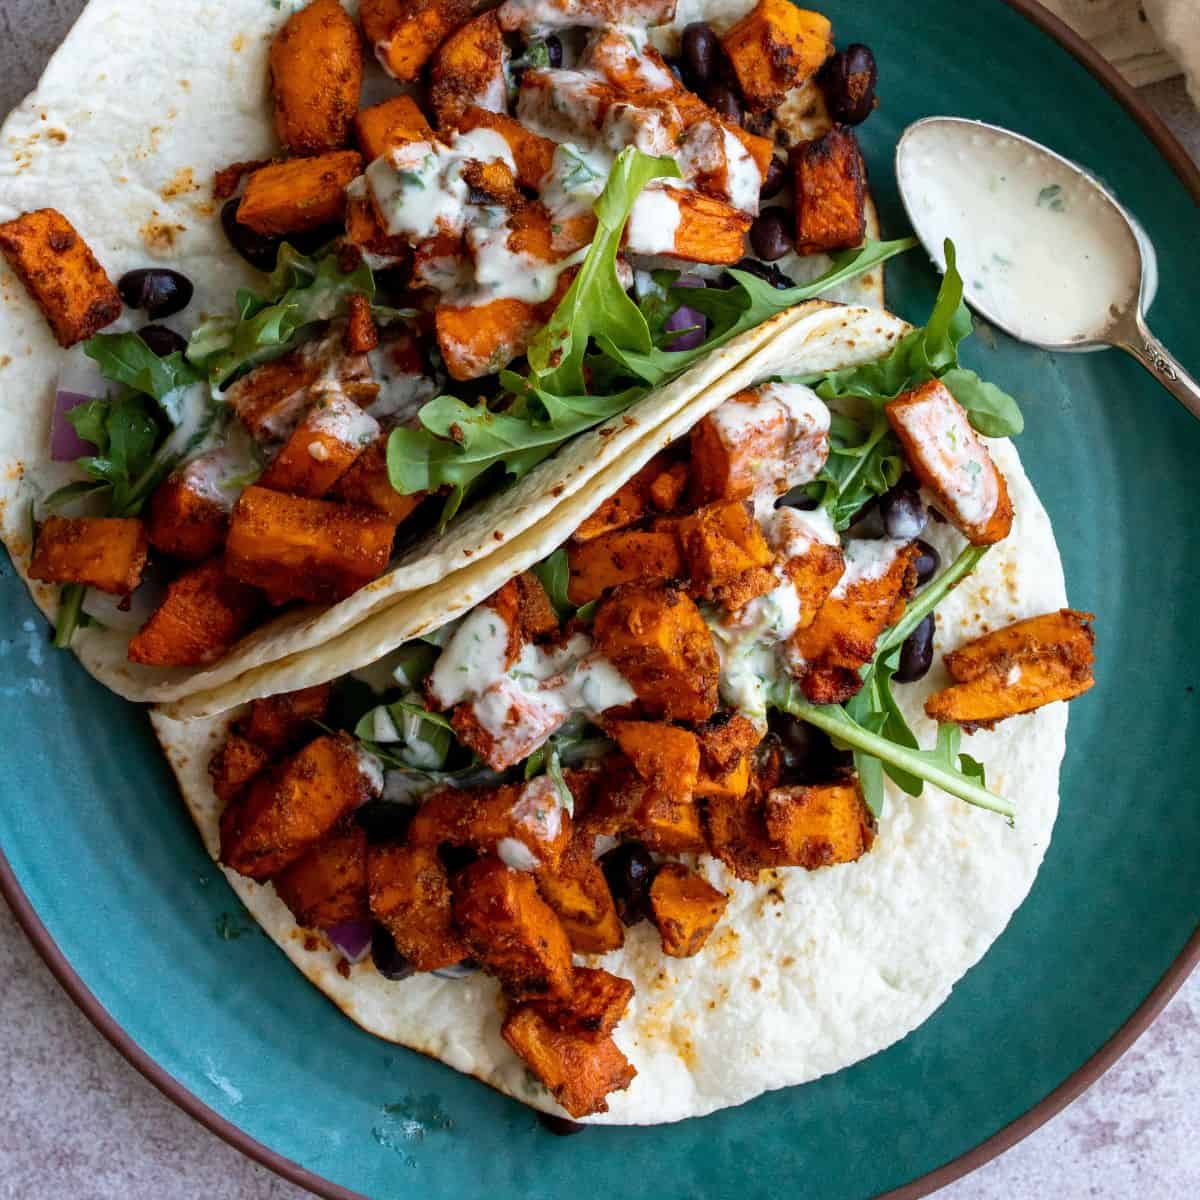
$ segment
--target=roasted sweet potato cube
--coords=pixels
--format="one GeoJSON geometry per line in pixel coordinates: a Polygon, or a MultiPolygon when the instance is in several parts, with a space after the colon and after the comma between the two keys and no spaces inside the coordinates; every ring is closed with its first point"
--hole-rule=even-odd
{"type": "Polygon", "coordinates": [[[699,807],[693,797],[681,798],[645,784],[642,799],[633,817],[633,830],[641,841],[652,850],[665,854],[699,853],[705,849],[705,841],[699,807]]]}
{"type": "Polygon", "coordinates": [[[728,902],[728,897],[681,863],[665,863],[659,869],[650,888],[650,902],[653,920],[661,935],[664,954],[673,957],[691,957],[699,953],[723,913],[728,902]]]}
{"type": "Polygon", "coordinates": [[[244,492],[235,507],[226,544],[225,563],[231,577],[262,589],[274,604],[296,599],[330,604],[345,598],[381,574],[389,561],[395,524],[377,512],[328,501],[286,495],[253,485],[244,492]]]}
{"type": "Polygon", "coordinates": [[[662,455],[657,455],[614,493],[601,502],[592,514],[581,523],[572,536],[574,542],[583,542],[622,529],[641,520],[652,507],[661,512],[672,511],[680,499],[687,477],[687,464],[683,462],[671,462],[662,455]]]}
{"type": "Polygon", "coordinates": [[[294,749],[313,736],[316,731],[314,722],[322,720],[327,712],[332,694],[332,684],[325,683],[298,690],[252,701],[244,715],[239,718],[235,727],[240,735],[262,748],[273,757],[294,749]]]}
{"type": "Polygon", "coordinates": [[[122,302],[116,289],[84,240],[61,213],[53,209],[42,209],[23,214],[0,225],[0,252],[44,315],[60,345],[67,347],[90,337],[117,318],[122,310],[122,302]]]}
{"type": "Polygon", "coordinates": [[[600,1038],[557,1031],[530,1003],[511,1008],[500,1028],[504,1039],[565,1110],[574,1118],[607,1111],[606,1095],[628,1088],[637,1073],[611,1038],[600,1038]]]}
{"type": "Polygon", "coordinates": [[[295,495],[315,498],[325,495],[350,468],[358,458],[381,435],[378,423],[352,400],[336,395],[316,403],[298,425],[279,453],[257,481],[260,487],[295,495]]]}
{"type": "Polygon", "coordinates": [[[592,856],[593,833],[590,828],[576,832],[566,852],[553,870],[538,870],[536,878],[540,893],[557,915],[575,953],[600,954],[620,948],[624,941],[624,931],[616,911],[614,900],[603,872],[592,856]]]}
{"type": "Polygon", "coordinates": [[[671,95],[682,90],[682,86],[654,46],[646,45],[639,51],[623,30],[601,28],[589,39],[580,63],[582,69],[596,71],[621,92],[631,96],[651,94],[671,95]]]}
{"type": "Polygon", "coordinates": [[[360,19],[367,42],[372,45],[381,64],[390,75],[404,83],[416,80],[425,64],[445,39],[471,16],[470,0],[361,0],[360,19]]]}
{"type": "Polygon", "coordinates": [[[347,922],[364,920],[368,917],[367,840],[365,831],[350,819],[329,833],[309,851],[278,874],[273,881],[276,891],[301,926],[324,929],[347,922]]]}
{"type": "Polygon", "coordinates": [[[451,892],[446,870],[434,847],[389,843],[369,846],[367,856],[370,913],[391,935],[399,952],[419,971],[435,970],[456,964],[469,956],[469,950],[454,927],[451,892]]]}
{"type": "Polygon", "coordinates": [[[773,589],[778,582],[770,571],[774,557],[746,500],[716,501],[700,509],[679,522],[679,538],[688,566],[688,575],[695,593],[734,612],[752,598],[773,589]]]}
{"type": "Polygon", "coordinates": [[[712,637],[694,601],[677,587],[659,583],[635,583],[622,586],[600,603],[593,628],[597,646],[628,680],[647,714],[673,720],[704,721],[716,710],[719,665],[712,637]]]}
{"type": "Polygon", "coordinates": [[[474,18],[459,28],[440,45],[432,59],[430,69],[430,101],[435,112],[439,129],[450,129],[456,126],[468,108],[475,107],[498,112],[506,111],[508,98],[505,70],[508,54],[496,14],[492,10],[474,18]]]}
{"type": "Polygon", "coordinates": [[[687,487],[689,471],[688,462],[677,462],[665,467],[654,476],[648,491],[649,498],[654,508],[660,512],[669,513],[677,508],[687,487]]]}
{"type": "Polygon", "coordinates": [[[404,238],[389,236],[378,215],[370,195],[353,187],[347,193],[346,224],[346,236],[348,243],[381,258],[390,259],[392,265],[409,263],[412,256],[410,247],[404,238]]]}
{"type": "Polygon", "coordinates": [[[850,564],[845,577],[823,603],[811,625],[795,633],[787,644],[790,661],[803,664],[800,685],[809,701],[820,704],[842,703],[862,687],[858,671],[872,656],[878,636],[902,616],[907,601],[917,586],[913,563],[919,552],[914,542],[895,549],[886,542],[850,542],[850,564]],[[878,559],[881,554],[890,554],[890,559],[878,559]]]}
{"type": "Polygon", "coordinates": [[[1007,537],[1013,521],[1013,508],[1004,477],[995,465],[984,441],[971,426],[966,412],[942,381],[932,380],[891,400],[884,408],[891,426],[904,449],[905,457],[921,483],[933,493],[937,509],[974,545],[988,545],[1007,537]]]}
{"type": "Polygon", "coordinates": [[[811,871],[823,866],[855,861],[870,849],[874,841],[872,820],[856,782],[836,782],[812,786],[793,786],[770,789],[765,799],[764,815],[768,837],[780,852],[780,865],[802,867],[811,871]]]}
{"type": "Polygon", "coordinates": [[[502,619],[508,631],[505,666],[510,667],[515,664],[524,646],[558,633],[559,625],[557,614],[540,580],[532,571],[526,571],[508,581],[483,602],[502,619]]]}
{"type": "Polygon", "coordinates": [[[395,491],[391,485],[387,467],[387,435],[381,435],[355,461],[346,473],[340,477],[330,493],[330,497],[361,508],[374,509],[395,524],[401,523],[414,511],[425,497],[425,492],[403,495],[395,491]]]}
{"type": "Polygon", "coordinates": [[[783,570],[796,591],[799,603],[799,613],[796,629],[801,630],[811,625],[821,607],[844,573],[845,559],[835,534],[828,533],[836,540],[832,543],[822,540],[825,531],[818,532],[809,521],[809,514],[793,508],[783,507],[775,510],[770,532],[771,545],[783,560],[783,570]]]}
{"type": "Polygon", "coordinates": [[[467,107],[457,122],[458,129],[464,133],[479,128],[492,129],[503,137],[512,153],[516,168],[517,180],[522,187],[535,190],[551,168],[556,143],[533,132],[504,112],[494,112],[476,105],[467,107]]]}
{"type": "Polygon", "coordinates": [[[707,797],[704,809],[705,829],[710,853],[725,864],[738,878],[752,882],[758,879],[762,871],[779,865],[779,850],[769,841],[765,825],[760,787],[752,773],[749,787],[738,796],[729,792],[718,792],[707,797]]]}
{"type": "Polygon", "coordinates": [[[364,354],[378,347],[379,338],[372,314],[371,303],[365,295],[356,293],[347,298],[347,319],[344,342],[348,353],[357,354],[364,354]]]}
{"type": "Polygon", "coordinates": [[[571,946],[557,916],[541,897],[532,874],[511,869],[498,858],[485,856],[458,873],[453,880],[453,917],[473,955],[491,973],[498,977],[508,993],[515,999],[548,996],[567,999],[572,987],[571,946]]]}
{"type": "Polygon", "coordinates": [[[700,753],[696,736],[689,731],[656,722],[612,721],[607,728],[629,760],[644,788],[633,817],[635,831],[649,847],[664,853],[681,853],[703,849],[704,842],[698,809],[693,798],[699,771],[700,753]]]}
{"type": "Polygon", "coordinates": [[[695,191],[651,185],[636,200],[626,229],[625,247],[631,254],[663,254],[689,262],[717,264],[734,264],[743,256],[744,239],[753,218],[724,201],[695,191]],[[674,223],[673,239],[669,246],[664,245],[663,222],[674,223]]]}
{"type": "Polygon", "coordinates": [[[459,742],[474,752],[496,771],[504,771],[522,761],[561,725],[566,715],[561,704],[541,701],[537,695],[524,692],[516,682],[506,676],[488,688],[478,700],[457,704],[451,716],[451,722],[459,742]],[[480,712],[488,715],[481,720],[480,712]]]}
{"type": "Polygon", "coordinates": [[[852,131],[838,126],[819,139],[794,146],[790,153],[796,222],[795,248],[801,255],[858,247],[865,237],[865,169],[857,140],[852,131]]]}
{"type": "Polygon", "coordinates": [[[580,605],[600,597],[604,592],[621,584],[641,580],[662,580],[678,578],[683,574],[684,566],[678,538],[670,531],[655,532],[618,530],[582,543],[572,544],[568,549],[569,574],[568,597],[572,604],[580,605]]]}
{"type": "Polygon", "coordinates": [[[248,179],[237,213],[237,220],[259,233],[280,235],[302,232],[342,220],[346,209],[346,188],[364,169],[359,152],[346,150],[274,163],[255,171],[248,179]]]}
{"type": "Polygon", "coordinates": [[[786,92],[815,73],[833,51],[831,23],[823,15],[796,7],[787,0],[759,0],[756,7],[722,36],[722,45],[734,69],[744,98],[751,108],[764,109],[779,104],[786,92]]]}
{"type": "Polygon", "coordinates": [[[345,146],[357,106],[363,77],[363,56],[357,26],[338,0],[315,0],[292,14],[273,39],[268,60],[276,135],[284,147],[298,155],[317,154],[345,146]]]}
{"type": "Polygon", "coordinates": [[[130,661],[152,666],[201,666],[220,659],[253,623],[263,606],[261,593],[229,576],[221,559],[214,558],[188,568],[169,583],[164,600],[129,642],[127,653],[130,661]]]}
{"type": "Polygon", "coordinates": [[[529,1006],[535,1008],[557,1031],[595,1038],[606,1038],[610,1036],[623,1016],[634,993],[634,986],[631,981],[598,968],[576,967],[573,974],[573,985],[570,997],[567,1001],[544,1000],[528,1001],[529,1006]]]}
{"type": "Polygon", "coordinates": [[[235,496],[234,489],[225,490],[208,477],[212,459],[206,455],[194,460],[171,474],[154,492],[150,499],[147,522],[147,537],[151,546],[165,554],[187,561],[199,561],[215,554],[223,545],[235,496]]]}
{"type": "Polygon", "coordinates": [[[1022,620],[977,638],[945,656],[945,666],[956,683],[926,698],[925,712],[939,722],[954,721],[967,729],[988,728],[1010,716],[1030,712],[1056,700],[1070,700],[1093,687],[1093,614],[1064,609],[1022,620]]]}
{"type": "Polygon", "coordinates": [[[638,28],[669,24],[675,17],[676,0],[552,0],[551,4],[527,0],[511,0],[497,9],[504,31],[543,32],[548,28],[556,29],[566,27],[607,28],[613,26],[634,26],[638,28]]]}
{"type": "Polygon", "coordinates": [[[516,176],[506,163],[498,159],[486,160],[469,159],[463,164],[462,177],[470,190],[470,194],[478,204],[502,206],[514,211],[526,203],[523,194],[518,190],[516,176]]]}
{"type": "Polygon", "coordinates": [[[761,740],[759,730],[744,716],[719,713],[697,730],[700,753],[700,769],[694,793],[699,797],[718,796],[736,798],[744,795],[749,785],[751,772],[750,755],[761,740]]]}
{"type": "Polygon", "coordinates": [[[29,571],[31,578],[48,583],[79,584],[117,595],[128,595],[140,583],[148,552],[148,544],[144,522],[135,518],[91,517],[72,518],[49,516],[39,527],[29,571]]]}
{"type": "Polygon", "coordinates": [[[209,762],[209,774],[215,794],[223,805],[228,805],[239,795],[247,783],[269,764],[270,756],[266,749],[232,731],[209,762]]]}
{"type": "Polygon", "coordinates": [[[411,141],[432,141],[434,137],[432,128],[414,99],[408,95],[398,95],[378,104],[359,110],[354,119],[356,140],[365,160],[372,161],[396,146],[411,141]]]}
{"type": "Polygon", "coordinates": [[[277,767],[256,777],[237,801],[235,818],[222,827],[221,861],[239,873],[258,880],[267,880],[307,853],[350,812],[380,792],[380,777],[368,767],[354,740],[346,734],[320,736],[277,767]]]}
{"type": "Polygon", "coordinates": [[[434,314],[438,346],[450,376],[461,382],[497,372],[523,352],[544,323],[541,306],[516,298],[503,298],[466,307],[439,303],[434,314]]]}

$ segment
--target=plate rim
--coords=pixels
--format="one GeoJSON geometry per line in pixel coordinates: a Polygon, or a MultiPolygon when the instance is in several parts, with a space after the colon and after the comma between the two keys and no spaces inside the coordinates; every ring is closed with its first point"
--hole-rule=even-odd
{"type": "MultiPolygon", "coordinates": [[[[4,851],[0,846],[0,892],[28,940],[73,1003],[121,1056],[165,1097],[230,1146],[289,1181],[326,1200],[371,1200],[364,1194],[346,1189],[267,1146],[209,1106],[143,1049],[88,988],[57,945],[19,883],[4,851]]],[[[1030,1135],[1075,1100],[1113,1066],[1151,1024],[1200,963],[1200,923],[1168,968],[1118,1030],[1053,1090],[1017,1118],[981,1142],[914,1180],[878,1195],[874,1200],[920,1200],[983,1166],[1030,1135]]],[[[1200,208],[1200,165],[1195,162],[1164,121],[1104,57],[1039,0],[1001,0],[1074,57],[1131,116],[1200,208]]]]}

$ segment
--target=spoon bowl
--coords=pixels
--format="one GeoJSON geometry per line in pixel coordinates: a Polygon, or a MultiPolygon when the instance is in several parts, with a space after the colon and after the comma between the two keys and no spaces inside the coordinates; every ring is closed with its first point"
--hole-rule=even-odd
{"type": "Polygon", "coordinates": [[[1028,138],[998,126],[957,117],[935,116],[916,121],[905,130],[896,147],[896,174],[904,207],[917,235],[939,269],[945,271],[945,240],[955,242],[966,302],[990,322],[1018,340],[1052,351],[1089,351],[1117,346],[1133,356],[1200,419],[1200,388],[1146,326],[1144,316],[1157,288],[1157,263],[1152,243],[1134,218],[1099,180],[1081,166],[1028,138]]]}

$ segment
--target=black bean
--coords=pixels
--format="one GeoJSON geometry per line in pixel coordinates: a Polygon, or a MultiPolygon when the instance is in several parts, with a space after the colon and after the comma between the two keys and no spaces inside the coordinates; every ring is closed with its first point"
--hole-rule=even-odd
{"type": "Polygon", "coordinates": [[[609,850],[599,860],[622,922],[627,925],[634,925],[649,915],[649,891],[657,868],[650,854],[642,844],[631,840],[609,850]]]}
{"type": "Polygon", "coordinates": [[[283,239],[303,254],[310,255],[315,253],[339,236],[343,231],[342,227],[335,225],[322,225],[310,230],[288,234],[283,239]]]}
{"type": "Polygon", "coordinates": [[[221,223],[227,238],[237,253],[252,265],[263,271],[269,271],[274,268],[278,250],[283,239],[260,234],[236,220],[240,199],[235,197],[226,202],[221,209],[221,223]]]}
{"type": "MultiPolygon", "coordinates": [[[[736,269],[756,276],[771,284],[776,289],[783,290],[795,287],[795,282],[775,265],[762,262],[753,258],[743,258],[734,265],[736,269]]],[[[734,280],[727,272],[723,272],[716,282],[717,288],[728,288],[733,286],[734,280]]]]}
{"type": "Polygon", "coordinates": [[[547,53],[549,67],[556,69],[561,68],[563,61],[563,49],[561,41],[557,35],[551,34],[544,39],[544,43],[547,53]]]}
{"type": "Polygon", "coordinates": [[[693,90],[702,90],[716,73],[720,57],[720,44],[716,34],[708,24],[703,22],[693,22],[685,28],[682,37],[682,58],[686,81],[693,90]]]}
{"type": "Polygon", "coordinates": [[[768,199],[779,193],[785,185],[787,178],[787,164],[783,159],[773,156],[770,161],[767,172],[760,191],[760,200],[768,199]]]}
{"type": "Polygon", "coordinates": [[[743,117],[743,112],[741,103],[734,89],[725,83],[718,83],[708,89],[706,97],[709,105],[724,119],[734,124],[741,125],[743,117]]]}
{"type": "Polygon", "coordinates": [[[937,550],[924,540],[918,539],[916,544],[920,553],[913,562],[913,566],[916,573],[918,586],[925,585],[936,573],[940,565],[940,556],[937,550]]]}
{"type": "Polygon", "coordinates": [[[782,257],[791,250],[793,243],[790,216],[786,210],[777,206],[766,208],[756,217],[750,228],[750,241],[756,255],[764,261],[772,262],[782,257]]]}
{"type": "Polygon", "coordinates": [[[780,783],[814,783],[827,782],[842,770],[851,766],[853,759],[850,753],[836,750],[828,736],[819,729],[781,710],[771,709],[768,715],[769,730],[778,738],[783,774],[780,783]]]}
{"type": "Polygon", "coordinates": [[[454,874],[472,864],[478,857],[478,853],[470,847],[445,845],[439,848],[439,854],[448,874],[454,874]]]}
{"type": "Polygon", "coordinates": [[[372,960],[378,972],[387,979],[395,981],[406,979],[415,973],[415,969],[406,957],[398,951],[391,934],[382,926],[376,925],[373,932],[371,951],[372,960]]]}
{"type": "Polygon", "coordinates": [[[896,682],[909,683],[921,679],[930,669],[933,659],[934,616],[930,612],[906,639],[901,648],[898,667],[893,677],[896,682]]]}
{"type": "Polygon", "coordinates": [[[416,810],[414,806],[380,799],[371,801],[354,810],[354,820],[365,830],[369,842],[376,844],[392,841],[399,841],[404,838],[416,810]]]}
{"type": "Polygon", "coordinates": [[[784,495],[778,502],[778,507],[789,507],[804,511],[813,511],[819,506],[819,499],[806,491],[807,485],[801,485],[784,495]]]}
{"type": "Polygon", "coordinates": [[[892,538],[911,540],[919,536],[924,530],[928,522],[928,512],[917,491],[908,487],[903,480],[880,499],[880,510],[887,535],[892,538]]]}
{"type": "Polygon", "coordinates": [[[153,318],[165,317],[181,311],[191,300],[194,290],[193,285],[187,277],[176,271],[163,268],[144,268],[130,271],[119,278],[117,286],[122,299],[128,307],[143,310],[153,318]]]}
{"type": "Polygon", "coordinates": [[[159,357],[165,357],[176,351],[182,353],[186,351],[187,341],[177,332],[165,326],[152,324],[142,327],[137,333],[151,350],[159,357]]]}
{"type": "Polygon", "coordinates": [[[538,1112],[537,1118],[544,1128],[556,1136],[570,1136],[581,1132],[587,1129],[585,1125],[557,1115],[538,1112]]]}
{"type": "Polygon", "coordinates": [[[870,115],[876,104],[877,67],[873,53],[866,45],[856,43],[848,46],[827,61],[818,73],[818,82],[823,92],[830,114],[835,121],[848,125],[859,125],[870,115]]]}
{"type": "Polygon", "coordinates": [[[880,511],[879,498],[873,495],[853,514],[845,531],[845,536],[852,540],[876,540],[884,537],[886,532],[880,511]]]}

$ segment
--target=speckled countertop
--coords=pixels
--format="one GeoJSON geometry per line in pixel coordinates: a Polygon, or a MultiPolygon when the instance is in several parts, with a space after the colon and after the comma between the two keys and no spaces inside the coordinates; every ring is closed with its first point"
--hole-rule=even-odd
{"type": "MultiPolygon", "coordinates": [[[[168,1102],[112,1049],[61,991],[8,912],[0,907],[0,1200],[257,1200],[296,1200],[309,1194],[241,1156],[168,1102]]],[[[1038,1200],[1046,1196],[1108,1200],[1191,1200],[1200,1195],[1200,973],[1196,974],[1116,1066],[1076,1102],[1015,1148],[939,1193],[940,1200],[1038,1200]]],[[[5,113],[34,83],[45,60],[62,37],[83,0],[0,0],[0,114],[5,113]]],[[[1200,160],[1200,118],[1177,79],[1143,90],[1195,156],[1200,160]]]]}

